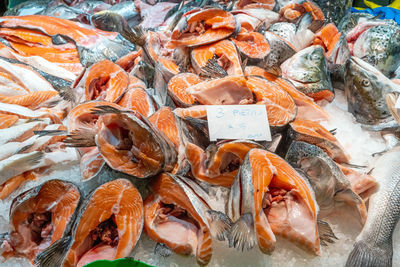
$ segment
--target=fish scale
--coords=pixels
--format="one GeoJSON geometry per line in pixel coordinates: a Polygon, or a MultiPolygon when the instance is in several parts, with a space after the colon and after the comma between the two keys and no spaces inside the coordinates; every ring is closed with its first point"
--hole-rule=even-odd
{"type": "Polygon", "coordinates": [[[370,198],[369,211],[366,223],[358,238],[353,250],[350,254],[345,266],[392,266],[392,260],[393,251],[392,242],[392,238],[393,232],[400,218],[400,147],[398,147],[379,158],[371,175],[379,181],[380,187],[379,191],[370,198]]]}

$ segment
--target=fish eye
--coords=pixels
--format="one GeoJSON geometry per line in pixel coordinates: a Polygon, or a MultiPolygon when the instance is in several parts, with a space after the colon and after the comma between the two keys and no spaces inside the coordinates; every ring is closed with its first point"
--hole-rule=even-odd
{"type": "Polygon", "coordinates": [[[370,81],[365,79],[365,80],[362,81],[362,85],[366,87],[370,86],[370,81]]]}

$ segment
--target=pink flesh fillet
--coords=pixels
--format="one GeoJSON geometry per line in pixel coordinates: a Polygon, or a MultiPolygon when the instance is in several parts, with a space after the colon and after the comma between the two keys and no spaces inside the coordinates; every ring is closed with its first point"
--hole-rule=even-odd
{"type": "Polygon", "coordinates": [[[81,267],[91,262],[98,260],[114,260],[117,250],[117,246],[113,247],[109,245],[103,244],[99,244],[91,249],[83,255],[77,264],[77,267],[81,267]]]}
{"type": "MultiPolygon", "coordinates": [[[[281,201],[272,203],[269,209],[264,209],[271,227],[272,231],[276,234],[295,242],[300,245],[309,248],[313,246],[318,238],[315,220],[313,215],[304,201],[296,190],[292,190],[284,195],[281,201]]],[[[319,248],[313,247],[316,253],[318,253],[319,248]]]]}
{"type": "Polygon", "coordinates": [[[230,105],[248,103],[252,103],[252,94],[250,90],[246,87],[238,84],[234,82],[228,80],[216,83],[210,83],[209,86],[201,86],[203,83],[198,84],[189,88],[187,90],[188,93],[193,95],[201,104],[210,105],[230,105]]]}

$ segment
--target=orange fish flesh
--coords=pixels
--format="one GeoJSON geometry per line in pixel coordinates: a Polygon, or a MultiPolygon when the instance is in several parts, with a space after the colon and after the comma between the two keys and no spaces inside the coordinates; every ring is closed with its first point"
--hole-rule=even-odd
{"type": "Polygon", "coordinates": [[[233,15],[229,12],[219,9],[212,8],[208,9],[186,13],[181,19],[173,31],[171,37],[170,44],[177,46],[184,46],[193,47],[208,44],[227,38],[235,32],[237,26],[233,15]]]}
{"type": "Polygon", "coordinates": [[[148,237],[157,242],[162,243],[176,253],[186,255],[194,254],[198,263],[205,266],[210,261],[212,254],[212,241],[211,236],[213,231],[213,227],[217,222],[222,223],[220,233],[215,234],[221,240],[229,225],[226,219],[220,219],[225,215],[212,210],[204,198],[205,192],[197,185],[187,178],[174,176],[166,173],[161,173],[151,184],[151,189],[152,193],[146,198],[144,205],[145,212],[144,229],[148,237]]]}
{"type": "Polygon", "coordinates": [[[270,52],[270,48],[269,44],[263,35],[257,32],[246,32],[238,34],[235,38],[232,38],[232,40],[235,44],[243,58],[246,59],[246,58],[250,60],[250,63],[254,63],[259,62],[265,59],[270,52]]]}
{"type": "Polygon", "coordinates": [[[144,215],[142,198],[138,190],[127,179],[117,179],[100,186],[91,195],[86,204],[82,209],[81,213],[74,227],[73,238],[72,242],[63,263],[65,267],[76,266],[81,267],[90,262],[101,259],[112,260],[127,257],[131,252],[135,246],[141,234],[143,226],[143,215],[144,215]]]}
{"type": "Polygon", "coordinates": [[[140,178],[146,178],[155,175],[164,170],[169,172],[175,167],[176,161],[176,151],[174,146],[168,138],[139,113],[115,109],[110,111],[101,116],[98,121],[99,129],[95,136],[95,141],[100,152],[107,163],[110,167],[118,171],[140,178]]]}
{"type": "Polygon", "coordinates": [[[231,189],[228,204],[228,214],[235,223],[233,224],[230,237],[230,245],[242,249],[251,249],[257,242],[260,249],[263,253],[270,253],[274,250],[276,241],[275,235],[280,235],[298,244],[316,254],[320,254],[320,246],[317,225],[317,207],[311,190],[301,176],[285,161],[277,155],[262,149],[253,149],[248,152],[231,189]]]}
{"type": "Polygon", "coordinates": [[[186,92],[186,89],[193,85],[200,83],[202,81],[198,75],[191,73],[179,73],[171,78],[168,84],[168,93],[175,103],[177,105],[181,107],[186,107],[195,104],[195,98],[191,95],[186,92]]]}
{"type": "Polygon", "coordinates": [[[71,183],[59,180],[50,180],[17,196],[13,201],[10,210],[10,217],[13,230],[6,239],[5,245],[6,249],[3,254],[6,258],[12,256],[19,256],[26,257],[32,262],[39,253],[61,238],[68,229],[68,225],[71,220],[80,200],[80,193],[77,187],[71,183]]]}
{"type": "Polygon", "coordinates": [[[0,129],[3,129],[8,128],[15,124],[19,119],[19,117],[15,115],[0,114],[0,129]]]}
{"type": "Polygon", "coordinates": [[[238,52],[233,42],[228,40],[221,40],[221,41],[208,45],[194,48],[191,53],[191,60],[193,67],[197,74],[209,75],[212,77],[213,73],[209,74],[206,67],[208,65],[217,63],[226,73],[228,75],[236,75],[240,76],[244,74],[241,65],[241,63],[238,52]]]}
{"type": "Polygon", "coordinates": [[[349,163],[350,158],[334,135],[317,122],[311,121],[309,120],[297,119],[290,123],[290,128],[288,134],[290,139],[298,141],[302,141],[318,146],[334,160],[340,163],[349,163]]]}
{"type": "Polygon", "coordinates": [[[245,75],[249,76],[250,75],[262,77],[278,85],[283,89],[289,93],[295,102],[298,108],[298,110],[296,118],[304,119],[321,120],[325,120],[329,119],[329,115],[324,109],[314,102],[314,100],[296,89],[290,82],[283,78],[270,73],[259,67],[255,66],[247,66],[245,69],[245,75]]]}
{"type": "Polygon", "coordinates": [[[218,185],[227,187],[231,186],[240,166],[249,150],[256,148],[261,148],[262,146],[255,142],[243,140],[236,140],[234,141],[226,142],[214,147],[210,147],[205,151],[197,145],[190,143],[186,144],[186,157],[190,164],[192,175],[197,179],[214,185],[218,185]]]}
{"type": "Polygon", "coordinates": [[[256,98],[258,104],[266,106],[269,124],[274,127],[281,127],[286,125],[295,119],[297,112],[297,107],[292,97],[283,89],[279,86],[265,79],[257,77],[251,76],[247,78],[247,84],[248,88],[252,91],[256,98]]]}

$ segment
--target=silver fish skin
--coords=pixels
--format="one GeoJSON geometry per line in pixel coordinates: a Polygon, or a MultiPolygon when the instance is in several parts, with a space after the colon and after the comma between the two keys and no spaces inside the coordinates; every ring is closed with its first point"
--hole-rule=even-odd
{"type": "Polygon", "coordinates": [[[294,141],[289,148],[285,158],[294,168],[298,168],[304,171],[315,193],[316,199],[320,209],[321,216],[327,215],[332,212],[333,208],[340,203],[345,203],[356,210],[358,216],[362,224],[365,222],[367,213],[364,202],[352,189],[350,182],[333,160],[321,149],[318,147],[304,142],[294,141]]]}
{"type": "Polygon", "coordinates": [[[394,76],[396,70],[400,65],[400,27],[397,25],[382,24],[368,29],[361,34],[354,43],[353,50],[353,55],[364,60],[374,66],[386,76],[390,78],[394,76]]]}
{"type": "Polygon", "coordinates": [[[345,92],[348,102],[348,111],[353,114],[359,123],[367,125],[378,125],[386,123],[393,120],[386,103],[386,95],[393,93],[400,93],[400,86],[394,83],[373,66],[362,60],[356,57],[351,57],[347,63],[347,69],[345,75],[345,92]]]}
{"type": "Polygon", "coordinates": [[[352,6],[352,0],[313,0],[313,2],[317,4],[321,9],[324,13],[327,22],[332,22],[336,24],[337,25],[341,19],[345,16],[348,11],[352,6]]]}
{"type": "Polygon", "coordinates": [[[4,160],[0,161],[0,184],[4,183],[9,179],[30,170],[35,169],[35,166],[40,162],[44,155],[44,153],[40,151],[36,151],[34,152],[14,155],[4,160]]]}
{"type": "Polygon", "coordinates": [[[392,240],[393,232],[400,218],[400,147],[396,147],[379,158],[376,163],[371,175],[377,179],[379,183],[379,191],[370,198],[369,203],[369,208],[368,217],[365,225],[357,239],[353,249],[348,258],[346,263],[346,267],[361,266],[365,267],[380,266],[392,266],[393,249],[392,244],[392,240]]]}
{"type": "Polygon", "coordinates": [[[195,182],[192,180],[182,176],[177,176],[169,174],[172,179],[182,188],[188,197],[192,205],[196,211],[210,230],[213,237],[215,237],[221,241],[225,240],[230,230],[231,220],[223,213],[212,209],[206,200],[209,198],[208,194],[195,182]]]}

